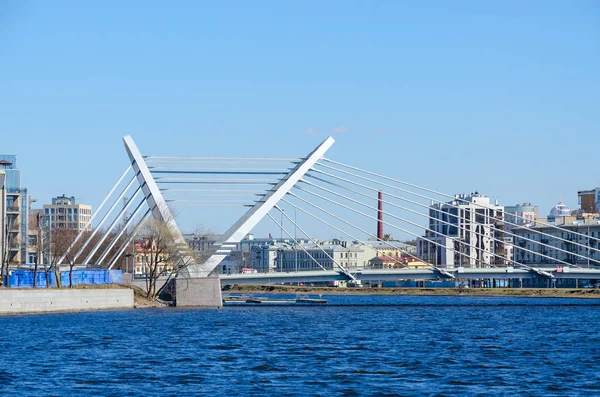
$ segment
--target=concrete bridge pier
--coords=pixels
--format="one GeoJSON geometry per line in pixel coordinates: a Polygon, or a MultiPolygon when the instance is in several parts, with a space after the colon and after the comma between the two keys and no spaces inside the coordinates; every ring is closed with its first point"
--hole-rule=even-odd
{"type": "Polygon", "coordinates": [[[178,277],[176,280],[176,307],[196,307],[219,308],[223,307],[221,289],[221,285],[219,277],[202,277],[198,278],[178,277]]]}

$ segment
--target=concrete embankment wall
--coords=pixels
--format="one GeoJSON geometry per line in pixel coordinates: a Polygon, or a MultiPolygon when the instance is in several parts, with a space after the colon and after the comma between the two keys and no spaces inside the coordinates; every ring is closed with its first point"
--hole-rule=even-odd
{"type": "Polygon", "coordinates": [[[51,312],[76,311],[82,311],[112,309],[125,309],[134,307],[134,294],[132,289],[114,289],[21,289],[17,290],[7,289],[0,290],[0,314],[36,313],[51,312]]]}

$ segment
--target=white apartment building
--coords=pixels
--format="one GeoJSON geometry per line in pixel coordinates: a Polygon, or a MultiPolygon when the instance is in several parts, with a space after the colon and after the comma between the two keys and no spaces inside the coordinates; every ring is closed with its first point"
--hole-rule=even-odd
{"type": "Polygon", "coordinates": [[[436,203],[431,205],[429,213],[430,219],[429,228],[425,236],[417,239],[417,256],[424,261],[443,268],[468,267],[484,267],[508,263],[503,259],[507,254],[506,244],[504,240],[504,207],[497,203],[492,203],[488,197],[475,192],[469,195],[457,195],[456,199],[444,204],[436,203]]]}
{"type": "MultiPolygon", "coordinates": [[[[92,207],[89,205],[77,203],[75,197],[68,197],[64,195],[52,199],[52,205],[44,205],[44,214],[49,217],[49,224],[51,229],[67,229],[79,231],[84,229],[86,225],[92,216],[92,207]]],[[[91,224],[87,229],[91,230],[91,224]]]]}
{"type": "Polygon", "coordinates": [[[515,261],[526,264],[535,264],[539,265],[550,264],[555,265],[567,263],[580,267],[591,267],[600,268],[600,253],[594,250],[600,248],[599,242],[600,236],[600,220],[596,218],[581,217],[577,218],[569,217],[568,223],[549,223],[545,225],[538,224],[529,227],[525,226],[517,228],[512,231],[515,235],[514,255],[515,261]]]}

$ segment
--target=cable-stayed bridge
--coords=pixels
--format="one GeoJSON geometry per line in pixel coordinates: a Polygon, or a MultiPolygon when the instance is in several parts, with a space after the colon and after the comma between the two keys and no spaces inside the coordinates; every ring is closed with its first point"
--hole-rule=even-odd
{"type": "Polygon", "coordinates": [[[222,283],[242,283],[427,279],[512,279],[545,278],[600,279],[600,251],[597,238],[583,232],[567,230],[557,224],[545,223],[543,230],[531,228],[527,234],[517,233],[528,220],[512,214],[509,222],[499,206],[475,198],[450,195],[329,159],[326,154],[335,141],[330,137],[306,156],[297,158],[143,156],[130,136],[123,138],[130,164],[104,199],[87,226],[96,225],[90,235],[79,234],[59,263],[68,258],[78,263],[113,269],[149,218],[164,224],[179,252],[178,302],[205,304],[220,301],[219,276],[222,283]],[[286,267],[279,250],[251,265],[256,274],[221,274],[221,265],[240,242],[261,222],[271,222],[293,253],[293,265],[286,267]],[[175,207],[191,207],[201,217],[201,211],[238,211],[240,217],[217,239],[207,256],[190,250],[172,212],[175,207]],[[383,228],[407,239],[419,239],[419,253],[402,252],[403,259],[397,256],[397,245],[383,236],[383,228]],[[337,252],[314,235],[325,231],[337,235],[357,249],[346,248],[348,252],[337,252]],[[377,243],[376,255],[387,264],[386,269],[374,269],[358,257],[361,247],[373,249],[373,242],[377,243]],[[517,260],[516,251],[530,260],[517,260]],[[374,234],[369,225],[379,226],[374,234]],[[408,263],[418,263],[412,269],[408,263]]]}

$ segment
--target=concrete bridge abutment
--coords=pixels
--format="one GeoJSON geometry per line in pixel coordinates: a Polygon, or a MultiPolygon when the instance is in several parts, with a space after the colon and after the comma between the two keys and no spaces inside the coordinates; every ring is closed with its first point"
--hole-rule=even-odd
{"type": "Polygon", "coordinates": [[[176,279],[176,307],[196,307],[219,308],[223,307],[221,289],[221,285],[219,277],[213,277],[191,278],[180,277],[176,279]]]}

